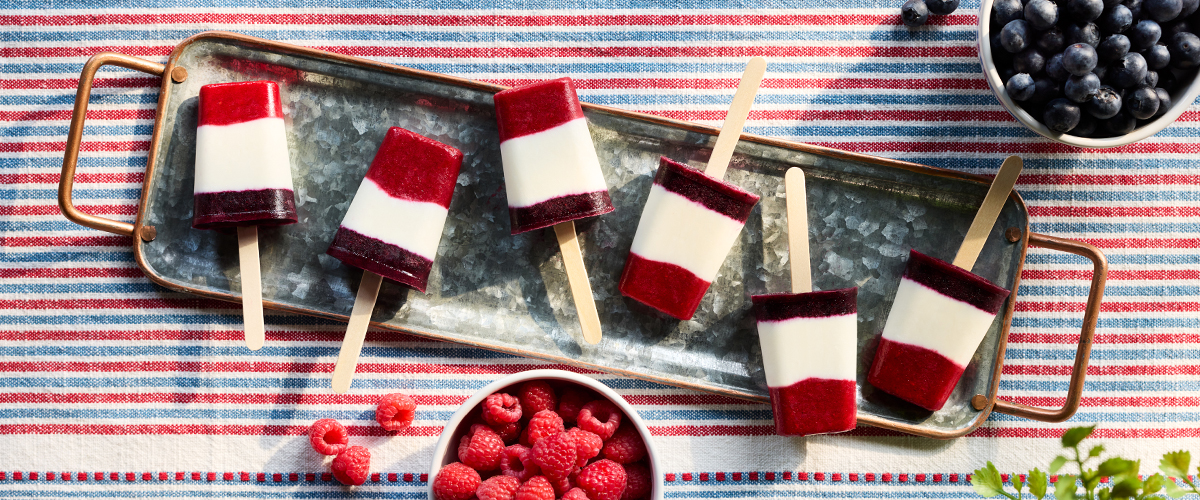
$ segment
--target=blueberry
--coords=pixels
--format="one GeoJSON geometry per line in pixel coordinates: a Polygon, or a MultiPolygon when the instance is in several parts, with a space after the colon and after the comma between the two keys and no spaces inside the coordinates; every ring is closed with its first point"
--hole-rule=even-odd
{"type": "Polygon", "coordinates": [[[997,68],[998,75],[999,75],[1002,81],[1007,82],[1011,78],[1016,75],[1016,71],[1012,67],[1011,65],[1005,65],[1007,66],[997,68]]]}
{"type": "Polygon", "coordinates": [[[1084,105],[1084,109],[1092,116],[1099,119],[1108,119],[1115,115],[1121,110],[1122,104],[1122,100],[1119,94],[1112,87],[1106,86],[1101,86],[1089,100],[1084,105]]]}
{"type": "Polygon", "coordinates": [[[1160,104],[1158,110],[1155,114],[1154,117],[1162,116],[1168,112],[1172,105],[1171,95],[1163,88],[1154,88],[1155,92],[1158,97],[1160,104]]]}
{"type": "Polygon", "coordinates": [[[1143,52],[1143,55],[1146,60],[1148,68],[1152,70],[1157,70],[1166,67],[1169,63],[1171,59],[1171,54],[1167,47],[1161,44],[1157,44],[1143,52]]]}
{"type": "Polygon", "coordinates": [[[1095,68],[1094,68],[1092,73],[1096,75],[1104,83],[1107,75],[1108,66],[1104,65],[1099,65],[1095,68]]]}
{"type": "Polygon", "coordinates": [[[1038,37],[1036,44],[1039,50],[1046,54],[1053,54],[1061,52],[1066,46],[1065,35],[1061,29],[1057,26],[1053,26],[1044,32],[1038,37]]]}
{"type": "Polygon", "coordinates": [[[1140,19],[1142,16],[1143,0],[1125,0],[1123,3],[1131,12],[1132,17],[1135,19],[1140,19]]]}
{"type": "Polygon", "coordinates": [[[1069,46],[1078,43],[1085,43],[1094,47],[1098,45],[1100,41],[1100,31],[1096,24],[1093,23],[1079,24],[1072,23],[1065,26],[1066,42],[1069,46]]]}
{"type": "Polygon", "coordinates": [[[1107,36],[1099,45],[1096,50],[1098,57],[1100,63],[1106,64],[1122,58],[1129,52],[1130,46],[1130,42],[1126,36],[1119,34],[1107,36]]]}
{"type": "Polygon", "coordinates": [[[1179,16],[1183,8],[1183,4],[1182,0],[1143,0],[1143,13],[1148,17],[1160,23],[1172,20],[1179,16]]]}
{"type": "Polygon", "coordinates": [[[1120,60],[1113,62],[1110,68],[1110,76],[1114,86],[1120,88],[1126,88],[1135,87],[1144,80],[1146,71],[1148,71],[1146,62],[1144,58],[1141,54],[1135,52],[1128,54],[1120,60]]]}
{"type": "Polygon", "coordinates": [[[993,3],[992,20],[1000,26],[1004,26],[1013,20],[1023,19],[1023,14],[1024,6],[1021,0],[997,0],[993,3]]]}
{"type": "Polygon", "coordinates": [[[1065,12],[1068,18],[1076,22],[1087,22],[1092,21],[1100,17],[1104,9],[1104,3],[1100,0],[1066,0],[1065,5],[1065,12]]]}
{"type": "Polygon", "coordinates": [[[1161,25],[1162,31],[1162,36],[1160,41],[1170,40],[1176,33],[1183,32],[1193,32],[1195,31],[1187,20],[1180,19],[1173,22],[1161,25]]]}
{"type": "Polygon", "coordinates": [[[1164,69],[1159,76],[1159,86],[1169,92],[1172,92],[1179,88],[1181,82],[1179,78],[1176,77],[1175,73],[1169,69],[1164,69]]]}
{"type": "Polygon", "coordinates": [[[1100,80],[1095,74],[1089,73],[1082,76],[1072,76],[1063,84],[1063,93],[1069,99],[1077,103],[1083,103],[1090,99],[1101,86],[1100,80]]]}
{"type": "Polygon", "coordinates": [[[1080,119],[1081,111],[1078,105],[1066,99],[1059,98],[1053,100],[1047,104],[1043,116],[1043,123],[1052,130],[1061,133],[1065,133],[1071,130],[1079,123],[1080,119]]]}
{"type": "Polygon", "coordinates": [[[1152,88],[1157,87],[1159,80],[1159,75],[1157,71],[1148,70],[1145,76],[1141,82],[1133,87],[1150,87],[1152,88]]]}
{"type": "Polygon", "coordinates": [[[902,5],[901,12],[901,17],[902,21],[906,26],[913,27],[917,27],[923,25],[927,20],[929,13],[927,6],[923,0],[908,0],[902,5]]]}
{"type": "Polygon", "coordinates": [[[1185,32],[1181,32],[1176,34],[1169,42],[1167,47],[1175,67],[1186,69],[1194,67],[1200,63],[1200,38],[1194,34],[1185,32]]]}
{"type": "Polygon", "coordinates": [[[1136,127],[1136,119],[1132,116],[1123,112],[1119,112],[1104,122],[1104,129],[1114,136],[1118,136],[1127,134],[1133,131],[1136,127]]]}
{"type": "Polygon", "coordinates": [[[1031,32],[1027,21],[1018,19],[1010,22],[1004,26],[1000,33],[1000,41],[1002,46],[1007,52],[1014,53],[1019,53],[1026,49],[1029,45],[1029,40],[1028,36],[1031,32]]]}
{"type": "Polygon", "coordinates": [[[1142,87],[1129,94],[1124,101],[1124,107],[1127,112],[1134,117],[1142,120],[1149,119],[1157,113],[1160,103],[1157,93],[1150,87],[1142,87]]]}
{"type": "Polygon", "coordinates": [[[1052,80],[1043,77],[1035,78],[1035,88],[1033,96],[1028,99],[1027,103],[1036,105],[1044,103],[1060,96],[1060,85],[1052,80]]]}
{"type": "Polygon", "coordinates": [[[1199,10],[1200,10],[1200,0],[1182,0],[1182,9],[1179,18],[1182,18],[1190,16],[1199,10]]]}
{"type": "Polygon", "coordinates": [[[925,0],[926,5],[929,12],[936,15],[947,15],[953,13],[958,8],[960,1],[958,0],[925,0]]]}
{"type": "Polygon", "coordinates": [[[1144,50],[1151,47],[1159,41],[1162,33],[1161,26],[1157,23],[1151,20],[1141,20],[1125,33],[1130,40],[1131,44],[1131,50],[1138,51],[1144,50]]]}
{"type": "Polygon", "coordinates": [[[1098,62],[1098,56],[1096,50],[1090,45],[1082,43],[1076,43],[1066,48],[1063,53],[1062,64],[1064,69],[1069,73],[1073,75],[1080,76],[1091,72],[1096,66],[1098,62]]]}
{"type": "Polygon", "coordinates": [[[1072,135],[1083,137],[1089,137],[1094,134],[1097,126],[1095,119],[1086,113],[1081,113],[1079,123],[1071,131],[1072,135]]]}
{"type": "Polygon", "coordinates": [[[1064,68],[1062,64],[1063,53],[1059,53],[1050,57],[1047,61],[1044,69],[1047,75],[1055,82],[1065,82],[1070,75],[1064,68]]]}
{"type": "Polygon", "coordinates": [[[1012,65],[1014,70],[1019,73],[1025,73],[1034,74],[1041,73],[1044,68],[1045,62],[1044,56],[1036,49],[1030,48],[1016,55],[1013,59],[1012,65]]]}
{"type": "Polygon", "coordinates": [[[1129,9],[1125,5],[1117,4],[1106,9],[1097,21],[1098,28],[1107,33],[1120,33],[1125,31],[1132,25],[1133,17],[1129,9]]]}
{"type": "Polygon", "coordinates": [[[1049,0],[1031,0],[1025,5],[1024,14],[1024,19],[1029,22],[1030,26],[1038,30],[1044,30],[1055,24],[1059,20],[1058,6],[1053,2],[1049,0]]]}
{"type": "Polygon", "coordinates": [[[1033,96],[1035,89],[1035,83],[1033,79],[1029,74],[1023,73],[1018,73],[1008,80],[1005,85],[1005,89],[1010,98],[1016,101],[1025,101],[1029,99],[1033,96]]]}

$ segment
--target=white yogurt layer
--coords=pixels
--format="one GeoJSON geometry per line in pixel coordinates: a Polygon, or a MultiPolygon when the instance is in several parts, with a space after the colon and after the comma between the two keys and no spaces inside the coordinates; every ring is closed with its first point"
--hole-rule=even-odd
{"type": "Polygon", "coordinates": [[[285,127],[283,118],[263,118],[246,122],[228,125],[202,125],[197,128],[195,172],[195,193],[207,193],[272,189],[293,189],[285,127]]]}
{"type": "Polygon", "coordinates": [[[402,248],[433,262],[449,210],[436,203],[411,201],[392,197],[371,180],[364,178],[341,224],[348,229],[402,248]]]}
{"type": "Polygon", "coordinates": [[[979,309],[967,303],[945,296],[930,288],[907,278],[902,278],[882,334],[883,338],[897,342],[914,345],[935,351],[962,367],[967,365],[995,319],[997,315],[979,309]]]}
{"type": "Polygon", "coordinates": [[[585,118],[579,118],[537,133],[502,141],[500,148],[508,203],[509,207],[527,207],[558,197],[602,191],[608,191],[585,118]]]}
{"type": "Polygon", "coordinates": [[[712,282],[742,229],[744,224],[668,190],[657,184],[652,184],[630,251],[646,259],[674,264],[687,270],[704,281],[712,282]]]}
{"type": "Polygon", "coordinates": [[[838,380],[856,380],[857,314],[851,314],[818,318],[805,317],[776,321],[759,321],[757,325],[767,383],[769,387],[786,387],[809,378],[818,378],[838,380]]]}

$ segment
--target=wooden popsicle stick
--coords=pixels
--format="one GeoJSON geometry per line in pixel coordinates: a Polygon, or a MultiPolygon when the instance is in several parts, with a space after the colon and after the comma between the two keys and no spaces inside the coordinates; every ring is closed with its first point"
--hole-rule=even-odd
{"type": "Polygon", "coordinates": [[[364,271],[359,287],[332,377],[331,387],[335,393],[346,393],[350,387],[374,307],[377,300],[382,280],[382,276],[368,271],[364,271]]]}
{"type": "Polygon", "coordinates": [[[1020,157],[1014,155],[1005,159],[990,187],[981,206],[976,215],[952,264],[968,271],[972,269],[1003,206],[1012,190],[1023,167],[1023,163],[1020,157]]]}
{"type": "Polygon", "coordinates": [[[238,226],[237,230],[239,253],[244,333],[244,337],[248,350],[259,350],[265,342],[265,325],[262,301],[260,261],[257,226],[238,226]]]}
{"type": "Polygon", "coordinates": [[[581,326],[584,340],[591,344],[598,344],[602,337],[601,325],[587,274],[573,221],[568,221],[554,225],[554,229],[559,245],[567,275],[570,288],[581,326]]]}
{"type": "Polygon", "coordinates": [[[766,61],[761,57],[755,57],[750,60],[745,69],[733,99],[704,173],[713,178],[722,179],[728,166],[760,84],[765,73],[766,61]]]}
{"type": "Polygon", "coordinates": [[[807,293],[812,291],[810,256],[808,236],[808,224],[805,177],[801,168],[795,167],[788,169],[785,176],[786,210],[787,214],[788,236],[788,242],[791,266],[791,284],[793,293],[807,293]]]}

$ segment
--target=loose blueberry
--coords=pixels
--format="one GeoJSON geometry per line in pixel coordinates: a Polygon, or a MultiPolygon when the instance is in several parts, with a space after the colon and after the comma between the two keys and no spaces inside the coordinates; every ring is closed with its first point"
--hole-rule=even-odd
{"type": "Polygon", "coordinates": [[[1034,74],[1041,73],[1044,68],[1045,62],[1044,56],[1036,49],[1030,48],[1016,55],[1013,59],[1012,67],[1018,73],[1023,73],[1034,74]]]}
{"type": "Polygon", "coordinates": [[[1169,49],[1165,45],[1157,44],[1143,52],[1143,55],[1146,60],[1148,68],[1152,70],[1156,70],[1164,68],[1170,63],[1171,57],[1169,49]]]}
{"type": "Polygon", "coordinates": [[[1002,46],[1007,52],[1014,53],[1018,53],[1024,51],[1029,45],[1029,35],[1031,30],[1027,21],[1018,19],[1010,22],[1004,26],[1000,33],[1000,41],[1002,46]]]}
{"type": "Polygon", "coordinates": [[[1130,42],[1126,36],[1119,34],[1109,36],[1102,41],[1096,49],[1099,61],[1101,63],[1107,64],[1122,58],[1129,52],[1130,46],[1130,42]]]}
{"type": "Polygon", "coordinates": [[[1055,3],[1049,0],[1031,0],[1025,5],[1024,14],[1024,19],[1029,22],[1030,26],[1037,30],[1045,30],[1057,23],[1059,18],[1058,7],[1055,3]]]}
{"type": "Polygon", "coordinates": [[[1037,40],[1036,45],[1043,54],[1055,54],[1060,52],[1066,47],[1065,34],[1058,26],[1053,26],[1042,33],[1037,40]]]}
{"type": "Polygon", "coordinates": [[[1174,19],[1179,16],[1183,8],[1183,4],[1182,0],[1143,0],[1143,13],[1150,18],[1160,23],[1166,22],[1174,19]]]}
{"type": "Polygon", "coordinates": [[[1055,99],[1048,103],[1043,115],[1043,123],[1051,130],[1061,133],[1065,133],[1070,131],[1080,122],[1081,111],[1079,107],[1074,103],[1066,99],[1055,99]]]}
{"type": "Polygon", "coordinates": [[[901,17],[902,21],[906,26],[913,27],[918,27],[922,25],[927,21],[929,13],[927,6],[923,0],[908,0],[902,5],[901,12],[901,17]]]}
{"type": "Polygon", "coordinates": [[[1023,73],[1018,73],[1008,80],[1005,85],[1005,89],[1010,98],[1016,101],[1025,101],[1033,97],[1035,89],[1035,84],[1034,80],[1029,74],[1023,73]]]}
{"type": "Polygon", "coordinates": [[[1110,77],[1114,86],[1120,88],[1126,88],[1135,87],[1143,81],[1148,70],[1144,57],[1137,52],[1128,54],[1123,58],[1113,63],[1110,67],[1110,77]]]}
{"type": "Polygon", "coordinates": [[[1158,111],[1155,113],[1154,117],[1162,116],[1168,112],[1172,105],[1172,100],[1169,92],[1162,88],[1154,88],[1155,92],[1158,98],[1160,103],[1158,111]]]}
{"type": "Polygon", "coordinates": [[[1067,17],[1075,22],[1087,22],[1095,20],[1100,17],[1104,9],[1104,5],[1102,0],[1066,0],[1065,5],[1065,9],[1067,17]]]}
{"type": "Polygon", "coordinates": [[[1100,42],[1100,31],[1097,25],[1091,22],[1084,24],[1078,24],[1072,23],[1065,26],[1066,44],[1071,45],[1078,43],[1084,43],[1096,47],[1100,42]]]}
{"type": "Polygon", "coordinates": [[[1127,134],[1133,131],[1136,127],[1136,119],[1132,116],[1124,112],[1120,112],[1115,115],[1104,122],[1104,129],[1114,136],[1119,136],[1127,134]]]}
{"type": "Polygon", "coordinates": [[[1044,69],[1047,75],[1055,82],[1065,82],[1070,75],[1063,66],[1062,62],[1063,56],[1061,52],[1050,57],[1047,61],[1044,69]]]}
{"type": "Polygon", "coordinates": [[[1167,47],[1175,67],[1189,69],[1200,64],[1200,38],[1194,34],[1185,32],[1181,32],[1176,34],[1170,41],[1167,47]]]}
{"type": "Polygon", "coordinates": [[[1014,20],[1023,19],[1023,15],[1024,6],[1021,0],[997,0],[993,3],[992,18],[999,26],[1003,26],[1014,20]]]}
{"type": "Polygon", "coordinates": [[[1124,107],[1127,112],[1135,118],[1144,120],[1150,118],[1156,114],[1160,105],[1160,102],[1156,92],[1150,87],[1142,87],[1129,94],[1124,100],[1124,107]]]}
{"type": "Polygon", "coordinates": [[[1161,37],[1162,31],[1160,25],[1154,21],[1150,20],[1141,20],[1131,28],[1124,34],[1130,39],[1131,45],[1131,50],[1138,51],[1148,49],[1158,42],[1161,37]]]}
{"type": "Polygon", "coordinates": [[[1069,73],[1076,76],[1081,76],[1090,72],[1095,68],[1098,63],[1098,56],[1096,50],[1090,45],[1081,43],[1077,43],[1067,47],[1063,53],[1062,64],[1064,69],[1069,73]]]}
{"type": "Polygon", "coordinates": [[[1108,86],[1101,86],[1089,100],[1084,105],[1084,109],[1092,116],[1102,120],[1110,118],[1114,116],[1121,110],[1122,104],[1122,99],[1115,89],[1108,86]]]}
{"type": "Polygon", "coordinates": [[[939,15],[947,15],[952,13],[959,7],[960,0],[925,0],[928,11],[932,14],[939,15]]]}
{"type": "Polygon", "coordinates": [[[1116,4],[1106,9],[1097,21],[1097,25],[1103,32],[1110,33],[1120,33],[1125,31],[1132,25],[1133,17],[1128,7],[1120,4],[1116,4]]]}
{"type": "Polygon", "coordinates": [[[1094,73],[1090,73],[1080,76],[1072,76],[1063,84],[1063,93],[1069,99],[1077,103],[1083,103],[1087,101],[1097,92],[1101,85],[1100,79],[1094,73]]]}

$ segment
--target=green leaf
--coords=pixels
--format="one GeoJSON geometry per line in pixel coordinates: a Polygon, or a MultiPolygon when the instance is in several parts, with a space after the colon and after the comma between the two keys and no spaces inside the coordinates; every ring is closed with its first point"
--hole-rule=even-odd
{"type": "Polygon", "coordinates": [[[1143,486],[1143,494],[1147,495],[1156,493],[1162,489],[1166,480],[1162,475],[1157,473],[1145,479],[1143,486]]]}
{"type": "Polygon", "coordinates": [[[1041,500],[1045,497],[1047,486],[1047,475],[1043,472],[1036,468],[1029,472],[1027,478],[1030,492],[1037,500],[1041,500]]]}
{"type": "Polygon", "coordinates": [[[971,478],[971,483],[976,493],[985,498],[1005,495],[1001,478],[998,471],[992,462],[988,461],[986,467],[975,470],[971,478]]]}
{"type": "Polygon", "coordinates": [[[1175,477],[1186,477],[1191,458],[1189,451],[1178,451],[1165,454],[1160,462],[1159,469],[1168,476],[1175,477]]]}
{"type": "Polygon", "coordinates": [[[1135,478],[1126,478],[1114,484],[1111,495],[1115,499],[1127,499],[1136,497],[1142,485],[1141,481],[1135,478]]]}
{"type": "Polygon", "coordinates": [[[1058,481],[1055,484],[1055,496],[1056,500],[1075,500],[1077,488],[1076,485],[1076,477],[1071,475],[1064,475],[1059,477],[1058,481]]]}
{"type": "Polygon", "coordinates": [[[1164,483],[1164,492],[1172,498],[1180,498],[1188,494],[1188,491],[1181,488],[1173,481],[1167,479],[1164,483]]]}
{"type": "Polygon", "coordinates": [[[1088,457],[1090,458],[1095,457],[1099,457],[1105,450],[1104,445],[1096,445],[1090,449],[1088,457]]]}
{"type": "Polygon", "coordinates": [[[1111,477],[1120,475],[1125,473],[1132,469],[1134,465],[1134,462],[1117,457],[1113,457],[1103,462],[1099,465],[1098,471],[1100,477],[1111,477]]]}
{"type": "Polygon", "coordinates": [[[1085,427],[1076,427],[1067,430],[1062,437],[1062,443],[1064,448],[1072,448],[1076,446],[1084,439],[1091,435],[1095,428],[1095,425],[1085,427]]]}
{"type": "Polygon", "coordinates": [[[1023,488],[1024,484],[1019,474],[1011,474],[1010,477],[1012,484],[1017,491],[1017,493],[1019,496],[1023,488]]]}
{"type": "Polygon", "coordinates": [[[1108,500],[1112,497],[1111,492],[1108,488],[1098,490],[1097,495],[1100,500],[1108,500]]]}
{"type": "Polygon", "coordinates": [[[1055,457],[1049,466],[1049,474],[1056,474],[1061,468],[1069,460],[1064,456],[1060,455],[1060,456],[1055,457]]]}

